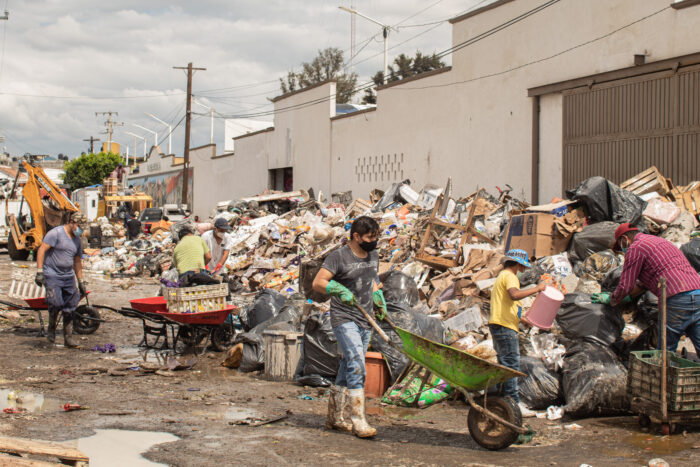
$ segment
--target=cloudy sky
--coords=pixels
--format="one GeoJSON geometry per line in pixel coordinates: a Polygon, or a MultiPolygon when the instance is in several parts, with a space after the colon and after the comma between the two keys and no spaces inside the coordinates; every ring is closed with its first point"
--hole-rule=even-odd
{"type": "MultiPolygon", "coordinates": [[[[223,115],[244,115],[272,109],[267,99],[280,93],[277,78],[314,57],[318,50],[331,46],[341,48],[349,58],[350,38],[350,15],[337,7],[350,5],[350,0],[116,0],[110,2],[99,0],[0,0],[0,5],[9,11],[9,21],[0,21],[0,134],[6,138],[2,145],[11,155],[64,153],[72,157],[88,148],[83,139],[94,136],[106,141],[104,118],[94,112],[118,111],[117,120],[126,124],[116,129],[114,140],[130,147],[133,154],[134,139],[127,131],[147,136],[150,148],[155,136],[133,125],[138,124],[157,132],[161,141],[168,132],[165,126],[146,116],[147,112],[175,125],[184,116],[186,75],[173,67],[190,63],[208,70],[195,73],[193,91],[196,100],[223,115]]],[[[400,53],[438,52],[450,46],[450,23],[443,21],[491,0],[353,0],[356,10],[400,29],[390,35],[390,58],[400,53]]],[[[356,24],[357,70],[362,83],[383,66],[380,28],[358,17],[356,24]]],[[[209,117],[197,116],[193,124],[192,146],[209,143],[209,117]]],[[[182,154],[184,123],[173,132],[173,153],[182,154]]],[[[215,141],[223,151],[223,119],[215,119],[215,141]]],[[[138,155],[144,151],[140,140],[135,148],[138,155]]],[[[193,111],[207,113],[206,109],[195,105],[193,111]]]]}

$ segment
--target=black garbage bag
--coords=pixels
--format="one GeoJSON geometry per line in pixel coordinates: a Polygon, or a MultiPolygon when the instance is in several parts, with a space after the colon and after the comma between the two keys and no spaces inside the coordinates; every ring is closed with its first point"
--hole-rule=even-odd
{"type": "Polygon", "coordinates": [[[254,328],[258,325],[278,315],[283,306],[287,302],[287,298],[283,294],[272,289],[263,289],[256,297],[252,305],[243,310],[239,317],[244,330],[248,331],[254,328]]]}
{"type": "Polygon", "coordinates": [[[575,341],[584,339],[606,345],[611,345],[621,338],[625,323],[620,313],[612,307],[602,304],[591,303],[591,295],[583,293],[566,294],[556,318],[557,323],[565,336],[575,341]]]}
{"type": "Polygon", "coordinates": [[[621,265],[621,261],[612,250],[608,249],[594,253],[589,256],[582,262],[577,263],[574,267],[574,272],[580,279],[594,280],[600,283],[606,277],[609,272],[617,267],[621,265]]]}
{"type": "Polygon", "coordinates": [[[694,269],[700,273],[700,237],[693,239],[689,242],[681,246],[680,249],[694,268],[694,269]]]}
{"type": "Polygon", "coordinates": [[[619,283],[624,265],[620,265],[611,270],[607,272],[601,283],[601,287],[602,291],[609,292],[613,292],[617,287],[619,283]]]}
{"type": "Polygon", "coordinates": [[[239,370],[245,372],[249,372],[263,369],[265,360],[265,343],[263,334],[265,330],[296,331],[300,330],[300,323],[301,313],[300,309],[295,306],[290,304],[283,307],[280,311],[278,315],[259,324],[250,330],[236,335],[233,344],[243,343],[243,353],[239,370]]]}
{"type": "Polygon", "coordinates": [[[574,234],[570,243],[568,250],[569,261],[578,262],[583,261],[591,255],[591,254],[609,249],[613,246],[615,239],[614,233],[618,225],[613,222],[601,222],[584,227],[582,231],[574,234]]]}
{"type": "Polygon", "coordinates": [[[410,184],[410,180],[405,180],[399,183],[393,183],[389,189],[385,191],[384,195],[382,197],[375,205],[372,209],[372,212],[381,212],[391,205],[396,202],[405,203],[405,201],[400,194],[399,189],[403,184],[410,184]]]}
{"type": "Polygon", "coordinates": [[[328,378],[334,378],[337,374],[340,358],[337,341],[332,329],[330,319],[330,313],[314,314],[309,317],[304,328],[303,347],[304,351],[303,376],[311,376],[316,375],[328,378]]]}
{"type": "MultiPolygon", "coordinates": [[[[396,326],[436,342],[444,343],[445,328],[441,320],[429,317],[405,305],[396,305],[387,302],[387,311],[389,318],[396,326]]],[[[370,343],[372,349],[382,354],[388,365],[392,385],[401,374],[409,362],[409,358],[386,342],[377,334],[377,333],[373,333],[370,343]]],[[[379,326],[384,330],[393,343],[402,348],[402,342],[399,336],[387,322],[380,322],[379,326]]]]}
{"type": "Polygon", "coordinates": [[[629,410],[629,400],[627,394],[627,371],[614,353],[605,347],[592,342],[579,342],[568,348],[564,358],[564,364],[562,374],[562,387],[566,404],[564,409],[566,414],[575,417],[583,417],[609,415],[625,413],[629,410]]]}
{"type": "Polygon", "coordinates": [[[403,305],[413,308],[420,304],[420,298],[416,282],[409,276],[399,271],[394,270],[387,275],[382,281],[383,286],[382,290],[386,301],[398,306],[403,305]]]}
{"type": "Polygon", "coordinates": [[[595,176],[584,181],[574,189],[566,192],[568,198],[580,202],[588,216],[593,222],[612,221],[618,223],[630,222],[634,226],[642,221],[642,213],[648,204],[636,195],[617,186],[603,177],[595,176]]]}
{"type": "Polygon", "coordinates": [[[521,287],[525,287],[525,286],[538,283],[540,279],[541,275],[545,273],[545,271],[536,261],[535,263],[531,263],[531,267],[526,269],[523,273],[520,274],[519,279],[521,287]]]}
{"type": "Polygon", "coordinates": [[[538,358],[526,356],[522,356],[520,360],[520,371],[528,376],[518,378],[518,388],[520,399],[524,402],[527,407],[537,410],[541,410],[553,405],[560,405],[561,401],[561,386],[558,374],[546,368],[543,361],[538,358]]]}

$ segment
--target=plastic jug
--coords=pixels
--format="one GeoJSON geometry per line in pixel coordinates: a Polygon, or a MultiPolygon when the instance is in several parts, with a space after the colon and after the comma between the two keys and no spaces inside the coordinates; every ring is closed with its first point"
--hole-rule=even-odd
{"type": "Polygon", "coordinates": [[[553,287],[547,286],[545,290],[538,295],[530,309],[526,314],[525,318],[528,322],[537,327],[544,330],[550,330],[557,313],[564,299],[564,295],[560,291],[553,287]]]}

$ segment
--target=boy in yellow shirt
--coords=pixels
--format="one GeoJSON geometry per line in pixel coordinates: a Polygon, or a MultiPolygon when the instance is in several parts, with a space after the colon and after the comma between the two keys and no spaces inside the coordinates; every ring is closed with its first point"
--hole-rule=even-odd
{"type": "MultiPolygon", "coordinates": [[[[491,294],[489,327],[499,364],[518,371],[520,360],[518,332],[522,308],[519,300],[545,290],[546,284],[540,283],[537,287],[525,290],[520,290],[520,284],[516,273],[525,271],[530,265],[527,252],[520,249],[512,249],[507,252],[503,271],[499,274],[491,294]]],[[[518,404],[524,417],[535,416],[533,412],[519,402],[517,378],[512,378],[503,384],[503,390],[505,394],[518,404]]]]}

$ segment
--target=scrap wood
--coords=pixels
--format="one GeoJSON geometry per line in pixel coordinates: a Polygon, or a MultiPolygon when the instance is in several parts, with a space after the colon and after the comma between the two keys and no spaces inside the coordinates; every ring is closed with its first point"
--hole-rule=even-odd
{"type": "Polygon", "coordinates": [[[242,420],[232,421],[229,422],[229,425],[243,425],[253,427],[257,427],[277,422],[286,419],[294,413],[290,410],[286,410],[284,414],[268,419],[262,419],[254,417],[249,417],[242,420]]]}
{"type": "Polygon", "coordinates": [[[72,464],[78,466],[87,466],[89,463],[89,457],[79,450],[75,448],[54,442],[21,438],[7,437],[0,437],[0,452],[5,453],[19,455],[27,455],[48,456],[57,458],[63,461],[71,461],[72,464]]]}
{"type": "Polygon", "coordinates": [[[653,192],[659,193],[659,195],[664,196],[672,191],[673,186],[669,182],[654,165],[644,171],[625,181],[620,184],[620,188],[631,192],[637,195],[641,195],[653,192]]]}

